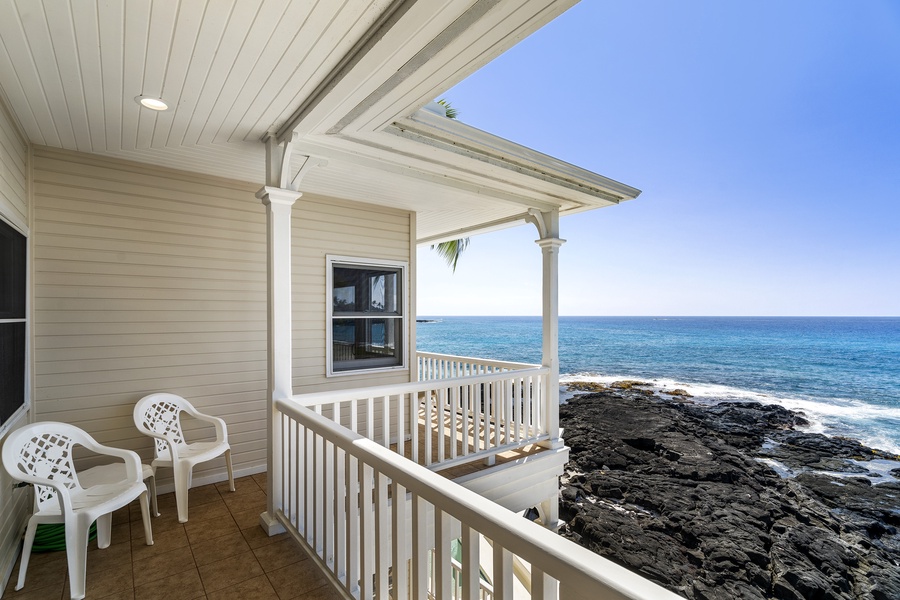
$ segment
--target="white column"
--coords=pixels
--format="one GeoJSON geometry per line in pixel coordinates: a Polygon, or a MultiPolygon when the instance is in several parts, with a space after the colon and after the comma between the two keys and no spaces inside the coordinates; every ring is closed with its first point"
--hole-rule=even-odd
{"type": "Polygon", "coordinates": [[[281,427],[276,427],[274,399],[287,399],[292,397],[292,345],[291,258],[291,210],[294,203],[303,194],[292,190],[266,186],[259,190],[256,195],[267,208],[267,251],[268,363],[267,420],[268,439],[267,446],[267,511],[260,515],[260,525],[270,536],[284,531],[283,527],[275,518],[276,511],[282,508],[281,470],[275,458],[281,459],[282,445],[281,427]]]}
{"type": "Polygon", "coordinates": [[[558,339],[558,274],[559,248],[566,242],[558,237],[558,211],[541,214],[544,227],[538,227],[544,237],[536,241],[542,251],[542,296],[543,300],[542,317],[542,365],[550,370],[545,390],[544,421],[551,439],[543,444],[550,448],[558,448],[563,445],[559,430],[559,362],[558,339]]]}

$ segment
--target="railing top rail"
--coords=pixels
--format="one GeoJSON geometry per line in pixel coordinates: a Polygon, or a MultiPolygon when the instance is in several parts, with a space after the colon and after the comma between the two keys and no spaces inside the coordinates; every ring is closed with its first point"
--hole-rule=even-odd
{"type": "Polygon", "coordinates": [[[463,362],[474,363],[501,368],[518,369],[538,368],[542,365],[536,364],[494,360],[479,358],[418,351],[416,357],[421,357],[463,362]]]}
{"type": "Polygon", "coordinates": [[[512,519],[508,510],[457,484],[304,407],[286,400],[276,400],[275,408],[302,423],[311,425],[322,437],[385,474],[408,490],[490,538],[541,569],[550,576],[578,590],[592,589],[599,585],[606,589],[605,598],[631,600],[681,600],[679,596],[636,574],[534,523],[521,519],[512,519]]]}
{"type": "Polygon", "coordinates": [[[406,383],[326,391],[301,394],[295,394],[292,399],[305,407],[364,398],[381,397],[402,394],[415,393],[438,387],[446,388],[456,385],[463,385],[494,382],[516,377],[535,375],[546,375],[550,372],[548,368],[539,366],[534,368],[505,372],[437,380],[419,381],[406,383]]]}

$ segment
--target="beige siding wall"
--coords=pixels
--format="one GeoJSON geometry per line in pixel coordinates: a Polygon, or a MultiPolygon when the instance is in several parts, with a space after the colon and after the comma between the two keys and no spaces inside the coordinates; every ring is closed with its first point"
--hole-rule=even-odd
{"type": "MultiPolygon", "coordinates": [[[[16,124],[0,99],[0,217],[24,230],[28,228],[28,151],[27,144],[19,132],[16,124]]],[[[5,587],[18,551],[20,538],[30,509],[30,501],[29,488],[12,489],[13,481],[9,478],[4,469],[0,468],[0,584],[5,587]]],[[[4,432],[23,425],[28,419],[27,415],[20,415],[10,422],[3,425],[4,432]]],[[[0,445],[4,440],[0,436],[0,445]]]]}
{"type": "MultiPolygon", "coordinates": [[[[251,185],[45,148],[34,149],[35,412],[38,419],[67,421],[85,429],[102,443],[137,450],[145,460],[152,456],[151,439],[138,435],[132,420],[133,405],[143,396],[154,391],[169,391],[186,397],[201,410],[226,419],[237,471],[252,472],[265,462],[264,404],[266,381],[265,215],[251,185]]],[[[221,477],[224,462],[221,458],[194,470],[197,482],[221,477]]],[[[161,472],[161,484],[169,475],[161,472]]]]}
{"type": "MultiPolygon", "coordinates": [[[[253,195],[259,186],[40,147],[34,151],[35,271],[35,406],[38,419],[66,420],[82,427],[104,443],[137,450],[146,461],[152,454],[150,439],[138,436],[132,421],[133,404],[146,393],[168,391],[185,396],[201,410],[222,417],[228,423],[236,471],[250,473],[265,467],[266,323],[266,243],[264,207],[253,195]]],[[[325,379],[325,253],[410,261],[410,214],[325,198],[303,196],[293,211],[295,392],[409,380],[409,371],[378,376],[325,379]]],[[[195,470],[195,483],[222,478],[224,461],[218,460],[195,470]]],[[[161,473],[162,486],[171,481],[161,473]]]]}
{"type": "MultiPolygon", "coordinates": [[[[410,371],[415,365],[414,353],[409,355],[407,370],[365,375],[345,375],[325,378],[326,364],[326,255],[332,255],[411,262],[411,213],[310,195],[305,195],[294,205],[292,233],[292,290],[294,307],[293,322],[293,384],[295,393],[299,393],[410,381],[410,371]]],[[[414,324],[415,318],[410,297],[408,323],[414,324]]],[[[410,275],[406,293],[414,283],[410,275]]],[[[407,349],[413,349],[414,345],[407,340],[407,349]]],[[[414,336],[414,326],[409,329],[414,336]]]]}

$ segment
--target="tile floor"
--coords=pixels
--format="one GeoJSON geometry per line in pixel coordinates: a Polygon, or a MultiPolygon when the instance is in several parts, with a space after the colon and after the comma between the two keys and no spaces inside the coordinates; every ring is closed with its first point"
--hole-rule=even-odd
{"type": "MultiPolygon", "coordinates": [[[[152,519],[154,545],[146,546],[138,502],[114,513],[111,546],[100,551],[93,541],[88,548],[86,600],[198,600],[336,600],[340,597],[331,589],[307,555],[287,534],[267,538],[257,522],[266,505],[266,473],[235,480],[236,492],[229,492],[227,482],[190,489],[189,521],[183,525],[178,522],[174,494],[159,495],[160,517],[152,519]]],[[[3,595],[3,600],[65,600],[70,598],[65,552],[32,553],[24,588],[17,592],[13,589],[18,576],[18,562],[3,595]]]]}

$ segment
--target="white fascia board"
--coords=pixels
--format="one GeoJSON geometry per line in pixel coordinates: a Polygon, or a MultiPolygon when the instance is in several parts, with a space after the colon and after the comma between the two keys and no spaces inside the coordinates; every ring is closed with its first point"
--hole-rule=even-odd
{"type": "Polygon", "coordinates": [[[385,132],[438,147],[448,152],[455,153],[471,159],[507,169],[586,195],[596,197],[601,205],[620,202],[636,198],[642,192],[635,188],[547,155],[426,109],[418,111],[410,117],[399,121],[385,132]]]}

